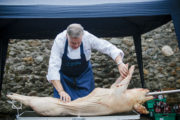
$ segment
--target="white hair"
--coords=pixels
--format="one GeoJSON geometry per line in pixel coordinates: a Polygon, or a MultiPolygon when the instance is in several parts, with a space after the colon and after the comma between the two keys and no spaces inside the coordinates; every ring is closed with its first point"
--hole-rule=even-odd
{"type": "Polygon", "coordinates": [[[79,36],[83,35],[84,31],[84,29],[80,24],[74,23],[72,24],[70,24],[67,28],[67,34],[71,37],[81,37],[79,36]]]}

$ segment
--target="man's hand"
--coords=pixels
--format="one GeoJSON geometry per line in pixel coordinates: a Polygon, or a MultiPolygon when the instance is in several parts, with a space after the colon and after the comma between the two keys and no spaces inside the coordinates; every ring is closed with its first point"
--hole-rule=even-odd
{"type": "Polygon", "coordinates": [[[128,64],[125,65],[122,60],[122,56],[120,55],[118,55],[115,60],[118,65],[118,68],[119,72],[123,79],[128,75],[128,64]]]}
{"type": "Polygon", "coordinates": [[[60,97],[61,100],[65,102],[70,102],[71,101],[71,97],[68,95],[69,94],[64,91],[60,91],[59,93],[60,97]]]}
{"type": "Polygon", "coordinates": [[[122,78],[125,78],[128,74],[128,64],[120,63],[122,64],[118,65],[118,69],[120,74],[121,74],[122,78]]]}
{"type": "Polygon", "coordinates": [[[60,99],[65,102],[70,102],[71,101],[71,97],[65,92],[60,81],[58,80],[52,80],[52,83],[54,87],[55,87],[58,92],[59,96],[60,94],[60,99]]]}

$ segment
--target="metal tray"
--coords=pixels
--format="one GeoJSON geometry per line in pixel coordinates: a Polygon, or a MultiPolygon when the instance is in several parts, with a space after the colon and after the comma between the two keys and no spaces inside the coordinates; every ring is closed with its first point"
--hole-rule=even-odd
{"type": "Polygon", "coordinates": [[[135,120],[140,119],[140,114],[138,114],[138,113],[134,111],[118,114],[103,116],[97,116],[85,117],[71,116],[55,117],[49,117],[41,116],[37,114],[33,111],[26,111],[22,113],[20,113],[22,114],[17,117],[17,120],[135,120]]]}

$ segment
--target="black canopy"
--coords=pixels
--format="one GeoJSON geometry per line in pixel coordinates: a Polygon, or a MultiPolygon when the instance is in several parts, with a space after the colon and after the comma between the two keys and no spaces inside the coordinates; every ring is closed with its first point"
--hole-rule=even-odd
{"type": "MultiPolygon", "coordinates": [[[[4,69],[6,58],[7,48],[9,39],[48,39],[46,38],[54,39],[57,34],[65,29],[69,24],[74,23],[80,23],[87,30],[93,34],[99,37],[112,37],[133,36],[134,40],[140,74],[142,86],[144,88],[143,68],[141,42],[141,34],[145,33],[158,27],[164,24],[173,19],[174,24],[177,36],[180,39],[180,1],[176,0],[115,0],[92,0],[88,1],[80,0],[70,0],[67,2],[64,0],[32,0],[31,2],[26,0],[1,0],[0,3],[0,68],[0,90],[3,88],[1,88],[3,77],[4,69]]],[[[180,40],[179,41],[179,47],[180,45],[180,40]]]]}

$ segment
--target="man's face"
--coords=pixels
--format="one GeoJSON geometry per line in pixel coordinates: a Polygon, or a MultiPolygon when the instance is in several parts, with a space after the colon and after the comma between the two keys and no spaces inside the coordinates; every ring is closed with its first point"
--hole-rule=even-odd
{"type": "Polygon", "coordinates": [[[80,47],[82,39],[82,36],[78,37],[71,37],[67,35],[68,37],[68,42],[71,48],[76,49],[80,47]]]}

